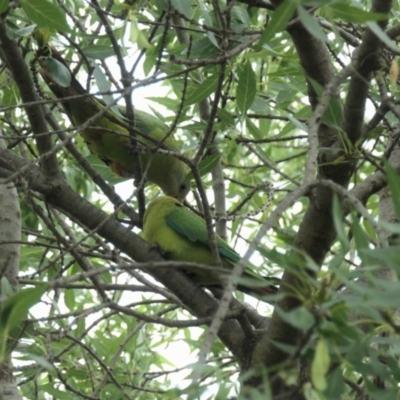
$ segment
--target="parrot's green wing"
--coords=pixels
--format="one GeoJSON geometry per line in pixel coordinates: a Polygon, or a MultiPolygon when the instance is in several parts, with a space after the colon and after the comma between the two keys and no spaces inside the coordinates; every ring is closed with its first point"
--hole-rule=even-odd
{"type": "MultiPolygon", "coordinates": [[[[180,205],[171,212],[165,218],[168,225],[180,234],[186,237],[193,242],[198,242],[210,249],[210,245],[205,221],[200,217],[188,209],[180,205]]],[[[221,257],[234,264],[240,260],[240,256],[224,241],[218,236],[216,236],[216,240],[219,253],[221,257]]]]}
{"type": "MultiPolygon", "coordinates": [[[[199,243],[211,250],[205,221],[201,217],[179,204],[175,209],[168,214],[165,218],[168,225],[181,235],[187,238],[194,243],[199,243]]],[[[253,266],[247,265],[244,273],[241,278],[242,283],[245,279],[247,287],[253,287],[257,281],[256,287],[257,285],[260,289],[262,295],[265,288],[270,288],[271,284],[269,280],[262,277],[254,271],[255,267],[253,266]]],[[[238,262],[241,258],[239,254],[226,243],[223,239],[216,235],[216,241],[218,250],[222,260],[226,261],[232,265],[238,262]]],[[[239,289],[248,293],[246,286],[239,284],[239,289]]]]}
{"type": "MultiPolygon", "coordinates": [[[[134,108],[134,125],[136,129],[151,136],[160,141],[164,139],[165,135],[169,130],[169,128],[162,120],[155,116],[144,111],[134,108]]],[[[179,152],[179,148],[177,144],[172,135],[170,135],[165,142],[165,143],[171,150],[179,152]]],[[[120,119],[127,124],[128,122],[126,115],[126,108],[118,104],[118,110],[120,114],[120,119]]],[[[96,100],[104,107],[104,103],[97,99],[96,100]]]]}

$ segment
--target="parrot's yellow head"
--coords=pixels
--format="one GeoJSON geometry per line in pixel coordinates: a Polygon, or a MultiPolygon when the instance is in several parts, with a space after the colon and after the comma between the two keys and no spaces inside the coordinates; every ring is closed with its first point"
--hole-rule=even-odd
{"type": "Polygon", "coordinates": [[[180,201],[184,200],[190,189],[190,181],[187,177],[187,173],[186,169],[184,170],[180,170],[175,172],[171,174],[165,182],[165,185],[159,185],[163,191],[166,195],[174,198],[180,201]]]}

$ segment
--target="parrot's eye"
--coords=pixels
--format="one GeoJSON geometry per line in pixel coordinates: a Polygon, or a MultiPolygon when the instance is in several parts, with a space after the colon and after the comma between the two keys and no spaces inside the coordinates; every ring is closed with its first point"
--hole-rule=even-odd
{"type": "Polygon", "coordinates": [[[180,186],[180,189],[183,191],[185,191],[187,187],[186,183],[182,183],[180,186]]]}

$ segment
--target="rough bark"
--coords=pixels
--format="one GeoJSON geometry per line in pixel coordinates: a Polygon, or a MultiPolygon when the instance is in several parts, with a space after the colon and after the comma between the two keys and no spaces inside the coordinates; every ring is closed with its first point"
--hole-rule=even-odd
{"type": "MultiPolygon", "coordinates": [[[[13,182],[5,184],[0,184],[0,277],[2,281],[7,280],[10,285],[13,292],[17,292],[18,284],[17,278],[19,269],[20,253],[21,227],[21,218],[18,194],[13,182]]],[[[23,400],[19,392],[12,370],[11,356],[6,356],[4,362],[0,364],[0,399],[5,400],[23,400]]],[[[2,293],[2,287],[0,284],[0,299],[8,297],[6,293],[2,293]]],[[[5,148],[4,140],[0,138],[0,148],[5,148]]]]}

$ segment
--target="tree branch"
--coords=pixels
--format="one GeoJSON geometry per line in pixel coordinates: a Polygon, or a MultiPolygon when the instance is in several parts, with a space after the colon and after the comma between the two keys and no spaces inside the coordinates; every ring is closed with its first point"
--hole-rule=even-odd
{"type": "MultiPolygon", "coordinates": [[[[15,41],[8,36],[5,20],[0,20],[0,55],[7,65],[8,68],[11,72],[18,87],[23,103],[30,103],[38,100],[29,71],[20,51],[15,41]]],[[[53,147],[53,145],[44,116],[43,108],[39,105],[24,106],[32,128],[40,155],[43,155],[50,152],[53,147]]],[[[55,153],[50,156],[43,158],[41,165],[44,172],[47,176],[56,178],[60,177],[60,173],[55,153]]]]}

